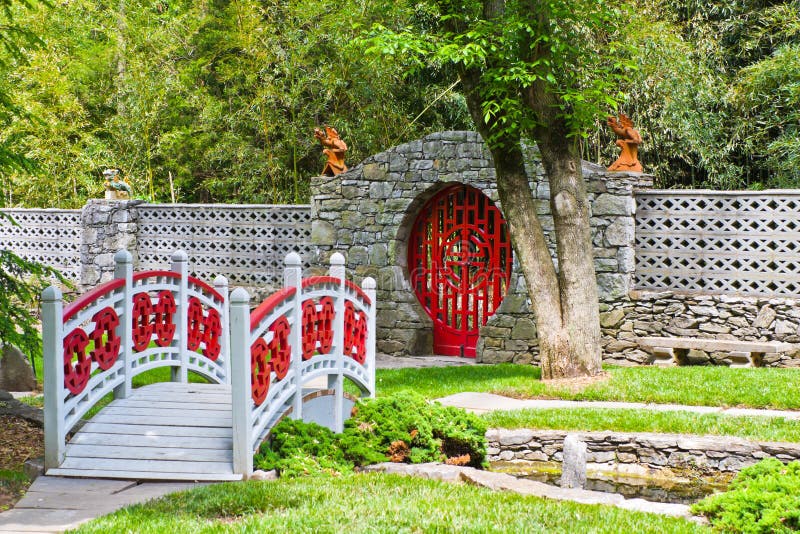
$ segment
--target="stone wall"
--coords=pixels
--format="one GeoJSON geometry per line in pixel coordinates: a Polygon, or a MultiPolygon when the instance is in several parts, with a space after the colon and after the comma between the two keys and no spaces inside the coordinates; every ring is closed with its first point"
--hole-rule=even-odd
{"type": "MultiPolygon", "coordinates": [[[[800,343],[800,304],[796,299],[718,295],[684,294],[672,292],[650,292],[632,291],[627,298],[601,303],[601,325],[603,334],[604,358],[607,363],[635,365],[649,363],[650,355],[637,347],[636,338],[649,336],[684,337],[754,341],[780,341],[790,343],[800,343]]],[[[730,365],[729,353],[692,350],[689,354],[690,363],[697,364],[730,365]]],[[[765,354],[762,365],[773,367],[800,367],[800,353],[788,354],[765,354]]]]}
{"type": "Polygon", "coordinates": [[[800,444],[785,443],[755,442],[729,437],[722,439],[718,436],[689,436],[664,434],[605,432],[570,432],[554,430],[502,429],[490,429],[486,435],[488,440],[487,459],[491,462],[498,461],[559,462],[563,461],[563,442],[566,434],[574,434],[587,444],[587,461],[592,469],[614,469],[621,465],[640,465],[651,469],[674,468],[697,468],[728,472],[736,472],[767,457],[774,457],[784,462],[800,460],[800,444]]]}
{"type": "MultiPolygon", "coordinates": [[[[346,173],[335,177],[318,177],[312,180],[312,241],[321,255],[313,263],[324,264],[331,252],[347,250],[348,267],[359,277],[372,276],[378,281],[378,351],[389,354],[426,354],[432,351],[432,322],[419,304],[408,282],[407,257],[408,232],[420,209],[437,193],[451,183],[463,183],[481,190],[502,210],[496,190],[494,166],[489,153],[479,135],[473,132],[443,132],[403,145],[369,158],[346,173]]],[[[599,166],[585,163],[583,168],[591,201],[593,241],[599,289],[603,299],[616,300],[631,290],[634,267],[634,188],[651,185],[651,178],[645,175],[607,172],[599,166]]],[[[513,361],[521,363],[533,361],[537,353],[536,330],[531,316],[525,284],[516,262],[508,294],[496,313],[481,330],[477,360],[489,363],[513,361]]],[[[549,205],[549,187],[535,148],[525,148],[526,164],[537,200],[538,212],[549,242],[554,251],[553,223],[549,205]]]]}
{"type": "Polygon", "coordinates": [[[81,253],[81,272],[80,283],[83,289],[89,289],[113,278],[115,266],[114,254],[121,249],[125,249],[132,253],[135,266],[137,262],[137,243],[136,238],[139,216],[137,207],[142,201],[125,201],[89,200],[82,210],[81,217],[82,236],[81,253]]]}

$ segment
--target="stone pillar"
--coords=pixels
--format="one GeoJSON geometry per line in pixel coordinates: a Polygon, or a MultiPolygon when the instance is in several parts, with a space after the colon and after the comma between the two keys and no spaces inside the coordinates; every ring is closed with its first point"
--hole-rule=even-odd
{"type": "Polygon", "coordinates": [[[80,290],[85,291],[113,278],[115,266],[114,255],[121,249],[126,249],[132,254],[134,267],[137,263],[137,257],[138,205],[142,201],[119,201],[99,199],[92,199],[82,208],[81,219],[82,233],[80,290]]]}

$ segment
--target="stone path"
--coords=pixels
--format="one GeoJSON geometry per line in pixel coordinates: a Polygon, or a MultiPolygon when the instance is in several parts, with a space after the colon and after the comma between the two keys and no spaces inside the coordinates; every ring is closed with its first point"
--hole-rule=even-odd
{"type": "Polygon", "coordinates": [[[648,410],[656,412],[679,411],[703,414],[722,414],[732,416],[749,416],[780,417],[792,420],[800,420],[800,411],[740,408],[727,408],[703,406],[691,406],[671,404],[634,403],[626,402],[602,401],[583,401],[532,399],[516,399],[488,393],[479,393],[463,392],[436,400],[444,405],[463,408],[474,413],[485,413],[495,411],[530,409],[577,408],[612,409],[633,409],[648,410]]]}
{"type": "Polygon", "coordinates": [[[110,513],[124,506],[146,501],[166,494],[191,488],[198,484],[192,483],[139,483],[132,481],[66,478],[46,476],[40,476],[33,483],[24,497],[10,510],[0,514],[0,533],[55,533],[76,527],[81,523],[102,515],[110,513]]]}

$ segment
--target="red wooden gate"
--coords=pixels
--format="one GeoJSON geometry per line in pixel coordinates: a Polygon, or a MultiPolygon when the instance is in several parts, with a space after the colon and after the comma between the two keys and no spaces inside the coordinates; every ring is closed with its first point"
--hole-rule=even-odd
{"type": "Polygon", "coordinates": [[[479,329],[497,309],[505,295],[510,278],[513,258],[507,226],[499,210],[485,194],[470,186],[458,184],[441,191],[426,204],[416,219],[409,242],[408,261],[411,282],[418,299],[433,321],[433,346],[435,354],[475,357],[479,329]]]}

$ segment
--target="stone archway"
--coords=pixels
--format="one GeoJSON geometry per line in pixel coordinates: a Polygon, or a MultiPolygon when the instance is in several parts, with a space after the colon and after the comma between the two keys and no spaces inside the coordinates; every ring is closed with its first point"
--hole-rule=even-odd
{"type": "MultiPolygon", "coordinates": [[[[378,282],[377,351],[389,355],[433,354],[433,322],[415,295],[409,276],[408,246],[413,225],[420,210],[429,200],[452,184],[464,184],[479,190],[499,208],[494,166],[487,148],[476,132],[440,132],[396,147],[368,158],[345,173],[334,177],[319,176],[312,179],[312,243],[318,254],[312,263],[324,263],[334,251],[346,253],[348,268],[354,271],[356,278],[371,276],[378,282]]],[[[584,162],[583,169],[592,206],[592,226],[600,299],[610,302],[625,297],[630,289],[633,269],[634,188],[648,179],[625,173],[610,173],[600,166],[584,162]]],[[[478,361],[489,363],[506,362],[529,362],[536,359],[538,351],[535,326],[529,309],[526,286],[522,275],[514,267],[509,281],[507,294],[501,305],[480,330],[476,353],[478,361]]],[[[526,163],[537,203],[537,211],[550,245],[554,249],[549,201],[549,187],[535,147],[523,146],[526,163]]]]}

